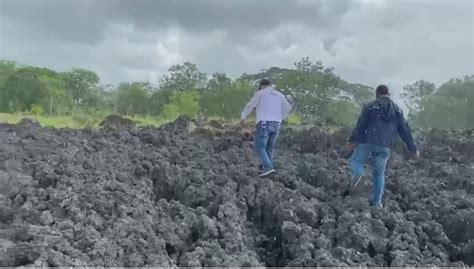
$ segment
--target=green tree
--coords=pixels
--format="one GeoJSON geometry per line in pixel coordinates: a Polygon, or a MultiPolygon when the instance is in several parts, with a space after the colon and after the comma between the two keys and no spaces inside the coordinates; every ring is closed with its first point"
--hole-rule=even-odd
{"type": "Polygon", "coordinates": [[[375,90],[370,87],[364,85],[358,84],[346,84],[348,85],[342,87],[342,89],[345,93],[351,97],[352,101],[360,107],[364,104],[368,102],[373,99],[375,95],[375,90]]]}
{"type": "Polygon", "coordinates": [[[116,112],[117,96],[117,87],[111,84],[107,84],[105,85],[100,85],[99,88],[99,99],[101,104],[100,107],[100,112],[101,110],[104,114],[109,114],[114,111],[116,112]]]}
{"type": "Polygon", "coordinates": [[[242,109],[254,93],[255,89],[253,83],[246,80],[239,79],[234,81],[222,76],[221,75],[219,80],[215,79],[211,79],[210,85],[211,83],[210,89],[202,93],[202,97],[200,99],[200,105],[203,115],[208,116],[215,116],[227,119],[238,118],[242,109]]]}
{"type": "Polygon", "coordinates": [[[228,78],[224,73],[214,73],[212,76],[212,77],[207,84],[207,89],[210,90],[214,91],[224,89],[222,88],[227,88],[232,86],[232,79],[228,78]]]}
{"type": "Polygon", "coordinates": [[[171,102],[171,98],[173,95],[173,91],[169,90],[158,89],[158,90],[152,93],[150,98],[149,105],[149,110],[150,114],[154,116],[158,116],[162,115],[163,112],[166,105],[171,102]]]}
{"type": "Polygon", "coordinates": [[[341,91],[340,84],[341,82],[340,78],[332,73],[332,68],[323,68],[321,61],[313,65],[307,57],[294,64],[298,68],[295,70],[287,71],[282,74],[276,82],[276,85],[296,103],[296,109],[306,120],[311,119],[324,119],[326,115],[324,115],[325,111],[328,111],[328,106],[331,102],[341,91]]]}
{"type": "Polygon", "coordinates": [[[474,128],[474,120],[472,115],[474,115],[474,75],[452,79],[442,85],[432,94],[421,99],[420,104],[420,110],[415,118],[415,122],[420,126],[455,129],[466,128],[474,128]]]}
{"type": "Polygon", "coordinates": [[[0,63],[0,88],[1,88],[8,78],[16,69],[16,63],[12,61],[1,60],[0,63]]]}
{"type": "Polygon", "coordinates": [[[16,63],[12,61],[9,61],[3,60],[0,63],[0,111],[4,111],[4,112],[9,110],[7,96],[5,92],[2,92],[5,90],[4,86],[10,75],[14,73],[16,68],[16,63]]]}
{"type": "Polygon", "coordinates": [[[401,96],[408,108],[411,115],[409,116],[415,116],[419,111],[425,109],[421,106],[423,105],[423,100],[427,97],[435,92],[436,88],[435,84],[423,80],[419,80],[412,84],[404,86],[401,96]]]}
{"type": "Polygon", "coordinates": [[[67,91],[72,96],[75,106],[79,108],[86,109],[91,108],[98,104],[99,90],[99,82],[100,80],[97,74],[91,71],[78,68],[76,68],[71,71],[63,73],[67,91]]]}
{"type": "Polygon", "coordinates": [[[337,125],[352,125],[356,120],[359,109],[351,100],[347,99],[340,99],[331,101],[327,107],[327,111],[325,111],[326,118],[326,122],[337,125]]]}
{"type": "Polygon", "coordinates": [[[65,83],[61,76],[58,75],[54,76],[46,76],[44,75],[39,78],[41,82],[45,85],[46,93],[42,100],[38,100],[43,108],[43,110],[48,112],[49,116],[58,115],[62,114],[72,109],[73,105],[73,100],[70,95],[68,95],[65,89],[65,83]]]}
{"type": "Polygon", "coordinates": [[[310,73],[313,72],[319,72],[323,71],[324,67],[321,61],[317,61],[316,64],[313,64],[309,57],[304,57],[298,62],[294,63],[294,67],[295,66],[297,71],[310,73]]]}
{"type": "Polygon", "coordinates": [[[171,102],[165,106],[163,114],[166,119],[174,120],[175,119],[182,115],[186,115],[190,117],[196,117],[200,110],[199,103],[200,95],[197,90],[190,90],[186,91],[182,91],[174,93],[171,99],[171,102]]]}
{"type": "Polygon", "coordinates": [[[160,84],[160,88],[167,90],[178,91],[191,90],[196,89],[196,90],[205,88],[207,82],[207,78],[205,74],[199,71],[199,70],[195,64],[188,62],[178,65],[174,65],[169,68],[168,73],[162,80],[160,84]]]}
{"type": "Polygon", "coordinates": [[[143,115],[149,113],[149,101],[150,95],[152,88],[149,82],[134,82],[132,83],[122,83],[118,86],[117,91],[117,111],[122,114],[132,115],[138,114],[143,115]]]}
{"type": "Polygon", "coordinates": [[[55,72],[47,69],[31,67],[23,67],[17,69],[8,76],[0,91],[0,99],[2,111],[7,112],[14,112],[29,111],[34,104],[38,104],[47,96],[46,89],[46,85],[39,79],[43,76],[54,76],[55,72]]]}

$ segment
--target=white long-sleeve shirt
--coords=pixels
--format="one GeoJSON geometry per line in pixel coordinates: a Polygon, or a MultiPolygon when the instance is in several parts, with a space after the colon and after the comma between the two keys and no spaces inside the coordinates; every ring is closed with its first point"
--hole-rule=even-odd
{"type": "Polygon", "coordinates": [[[256,108],[256,112],[257,122],[264,121],[271,121],[282,122],[283,119],[287,118],[292,109],[291,106],[283,94],[271,87],[266,88],[261,90],[258,90],[247,104],[245,108],[241,114],[241,119],[247,118],[250,113],[256,108]]]}

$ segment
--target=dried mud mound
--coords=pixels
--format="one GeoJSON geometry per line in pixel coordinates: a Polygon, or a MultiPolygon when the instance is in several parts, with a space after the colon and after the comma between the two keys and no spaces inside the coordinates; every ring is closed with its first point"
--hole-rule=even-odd
{"type": "Polygon", "coordinates": [[[371,183],[368,176],[357,192],[350,196],[343,195],[347,177],[346,160],[340,155],[345,132],[329,135],[315,128],[301,131],[285,130],[281,135],[277,161],[278,175],[258,180],[251,136],[232,131],[217,132],[209,129],[191,128],[189,120],[181,119],[160,129],[88,130],[57,130],[0,124],[0,266],[38,265],[44,266],[316,266],[366,265],[371,266],[434,265],[474,265],[474,198],[473,133],[455,133],[431,132],[419,135],[426,155],[420,161],[405,160],[402,154],[394,153],[388,174],[384,209],[369,209],[367,204],[371,183]]]}
{"type": "Polygon", "coordinates": [[[104,118],[99,124],[100,128],[111,130],[115,130],[127,128],[132,128],[136,126],[136,125],[131,119],[120,117],[122,116],[112,114],[104,118]]]}

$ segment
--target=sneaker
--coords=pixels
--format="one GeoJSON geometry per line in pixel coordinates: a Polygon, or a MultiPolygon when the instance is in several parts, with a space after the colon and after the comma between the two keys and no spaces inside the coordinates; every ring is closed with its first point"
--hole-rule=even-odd
{"type": "Polygon", "coordinates": [[[357,178],[351,177],[349,177],[347,188],[343,193],[343,197],[345,197],[349,195],[353,192],[355,188],[358,184],[363,176],[364,175],[362,175],[357,178]]]}
{"type": "Polygon", "coordinates": [[[370,207],[375,208],[383,208],[383,205],[380,203],[373,203],[371,199],[369,199],[369,203],[370,207]]]}
{"type": "Polygon", "coordinates": [[[351,180],[352,186],[351,184],[351,189],[355,189],[357,185],[358,185],[361,180],[363,176],[363,174],[358,177],[356,178],[353,177],[351,180]]]}
{"type": "Polygon", "coordinates": [[[379,203],[374,205],[371,204],[370,206],[373,208],[383,208],[383,205],[379,203]]]}
{"type": "Polygon", "coordinates": [[[264,177],[269,175],[277,171],[274,170],[276,169],[270,169],[266,171],[264,171],[258,176],[260,177],[264,177]]]}

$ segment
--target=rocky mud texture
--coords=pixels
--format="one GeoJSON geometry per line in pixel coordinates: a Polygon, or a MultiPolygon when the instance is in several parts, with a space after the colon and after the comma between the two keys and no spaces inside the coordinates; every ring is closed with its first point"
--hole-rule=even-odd
{"type": "Polygon", "coordinates": [[[422,160],[407,160],[400,149],[393,154],[387,176],[387,190],[383,209],[370,209],[367,202],[371,185],[371,177],[367,176],[356,192],[349,196],[343,194],[347,184],[346,162],[341,153],[348,130],[328,134],[316,128],[305,130],[285,130],[280,137],[276,163],[279,173],[264,179],[257,178],[257,159],[253,151],[252,135],[224,126],[201,128],[183,118],[161,128],[132,128],[117,130],[59,130],[42,128],[34,124],[0,125],[0,266],[146,266],[340,266],[344,265],[381,266],[426,265],[451,266],[474,265],[474,140],[472,132],[451,133],[435,131],[418,134],[423,153],[422,160]]]}

